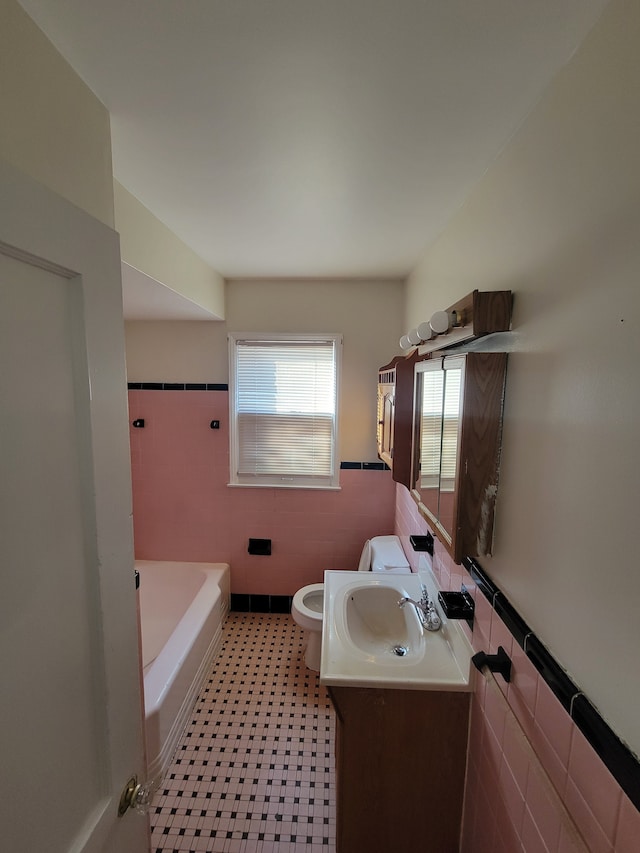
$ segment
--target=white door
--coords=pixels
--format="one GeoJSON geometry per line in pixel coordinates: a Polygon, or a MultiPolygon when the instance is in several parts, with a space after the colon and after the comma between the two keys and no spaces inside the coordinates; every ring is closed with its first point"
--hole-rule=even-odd
{"type": "Polygon", "coordinates": [[[121,792],[130,776],[144,777],[144,764],[132,541],[130,483],[119,247],[116,233],[0,161],[0,848],[15,853],[142,853],[149,849],[147,818],[130,810],[121,819],[116,815],[121,792]]]}

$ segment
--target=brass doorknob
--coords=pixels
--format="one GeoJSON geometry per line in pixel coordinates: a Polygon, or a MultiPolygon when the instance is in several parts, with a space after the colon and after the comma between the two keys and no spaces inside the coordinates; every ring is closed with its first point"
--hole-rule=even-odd
{"type": "Polygon", "coordinates": [[[142,814],[146,814],[149,809],[154,789],[153,782],[139,783],[135,775],[129,779],[122,792],[118,808],[118,817],[122,817],[130,807],[142,814]]]}

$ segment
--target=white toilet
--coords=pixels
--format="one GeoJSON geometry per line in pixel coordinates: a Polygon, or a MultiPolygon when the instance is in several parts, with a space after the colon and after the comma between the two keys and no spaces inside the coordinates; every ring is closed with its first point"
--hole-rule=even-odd
{"type": "MultiPolygon", "coordinates": [[[[294,621],[307,632],[305,659],[306,666],[315,671],[320,671],[320,664],[324,595],[324,583],[317,583],[302,587],[293,597],[291,611],[294,621]]],[[[412,571],[397,536],[377,536],[365,543],[360,560],[358,571],[405,573],[412,571]]]]}

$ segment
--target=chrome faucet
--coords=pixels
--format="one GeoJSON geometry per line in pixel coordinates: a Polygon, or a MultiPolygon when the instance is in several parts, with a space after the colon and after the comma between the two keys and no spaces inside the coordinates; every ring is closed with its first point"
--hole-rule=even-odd
{"type": "Polygon", "coordinates": [[[423,628],[429,631],[438,631],[441,626],[441,620],[439,615],[433,602],[429,596],[426,587],[422,585],[422,594],[421,601],[418,602],[409,597],[403,597],[398,601],[398,605],[401,609],[407,603],[413,604],[416,610],[418,617],[423,628]]]}

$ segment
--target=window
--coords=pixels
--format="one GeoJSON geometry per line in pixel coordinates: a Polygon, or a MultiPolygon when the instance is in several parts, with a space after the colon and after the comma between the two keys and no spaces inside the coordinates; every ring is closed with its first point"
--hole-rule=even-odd
{"type": "Polygon", "coordinates": [[[339,367],[342,338],[338,335],[253,335],[231,334],[229,338],[230,358],[231,485],[239,485],[324,488],[338,488],[337,435],[337,411],[339,367]]]}

